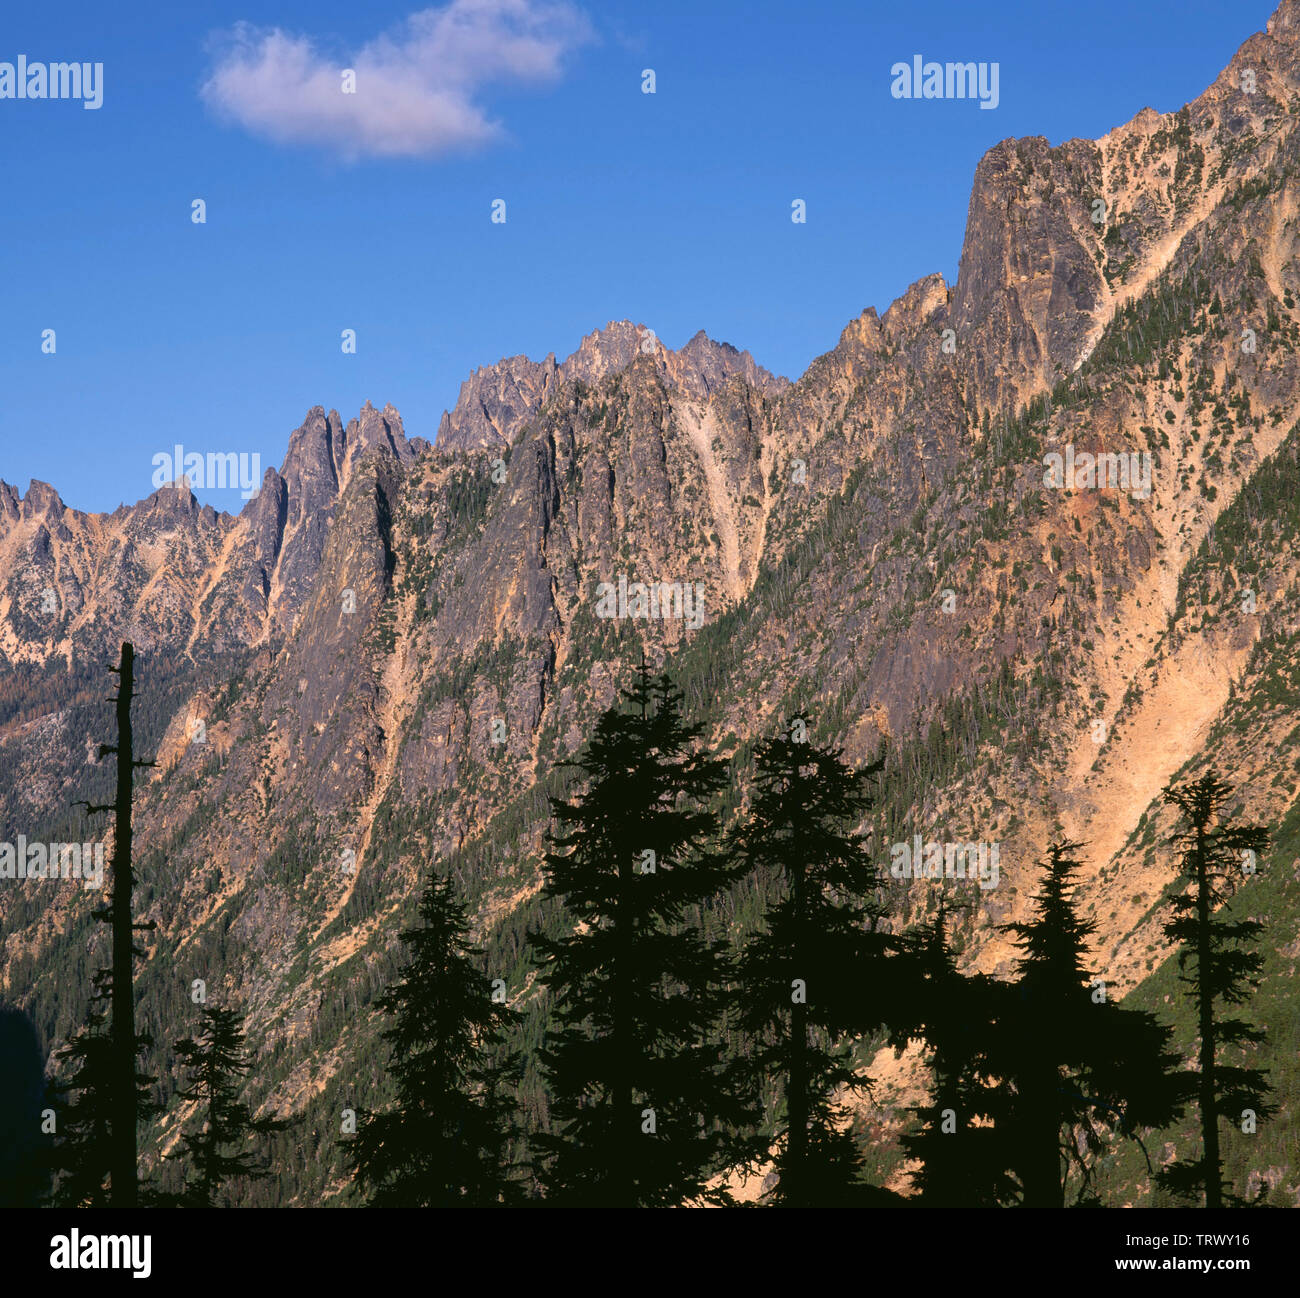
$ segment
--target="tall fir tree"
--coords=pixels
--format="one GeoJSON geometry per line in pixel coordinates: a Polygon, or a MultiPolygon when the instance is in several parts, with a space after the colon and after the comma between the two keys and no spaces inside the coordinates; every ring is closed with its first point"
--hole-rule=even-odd
{"type": "Polygon", "coordinates": [[[1222,1047],[1247,1048],[1264,1040],[1264,1033],[1238,1017],[1222,1017],[1221,1008],[1242,1005],[1258,985],[1263,958],[1252,947],[1265,927],[1255,919],[1231,919],[1229,903],[1240,881],[1253,874],[1270,838],[1261,826],[1234,822],[1225,816],[1234,792],[1212,771],[1195,780],[1166,790],[1165,801],[1178,809],[1185,824],[1171,840],[1179,853],[1179,883],[1185,889],[1172,898],[1164,935],[1177,946],[1181,981],[1187,987],[1196,1012],[1199,1066],[1193,1080],[1201,1127],[1202,1151],[1198,1159],[1176,1163],[1162,1171],[1161,1182],[1177,1196],[1188,1197],[1200,1191],[1206,1207],[1241,1206],[1245,1201],[1225,1184],[1220,1134],[1221,1120],[1252,1126],[1276,1113],[1264,1070],[1227,1064],[1219,1057],[1222,1047]]]}
{"type": "Polygon", "coordinates": [[[914,1021],[896,1035],[896,1045],[919,1039],[928,1047],[931,1082],[928,1103],[911,1108],[917,1124],[899,1140],[914,1168],[909,1177],[919,1206],[942,1208],[996,1207],[1011,1200],[1015,1188],[1004,1164],[997,1123],[1005,1120],[1005,1096],[996,1083],[989,1055],[994,1043],[1002,986],[984,975],[961,975],[946,933],[952,911],[941,898],[936,916],[908,935],[908,961],[902,975],[913,989],[914,1021]]]}
{"type": "Polygon", "coordinates": [[[632,1207],[728,1201],[729,1195],[713,1181],[731,1160],[751,1119],[734,1076],[724,1063],[722,1033],[729,973],[726,946],[702,935],[702,911],[734,875],[734,868],[714,847],[719,821],[710,804],[727,781],[727,765],[697,747],[701,727],[683,721],[680,695],[665,676],[652,677],[644,661],[634,687],[598,719],[592,739],[573,767],[587,787],[572,801],[551,799],[555,825],[545,857],[545,896],[563,903],[561,936],[533,935],[542,959],[541,981],[551,994],[553,1021],[541,1057],[548,1080],[553,1130],[538,1137],[539,1177],[551,1204],[632,1207]]]}
{"type": "Polygon", "coordinates": [[[395,1108],[384,1112],[364,1112],[348,1153],[357,1184],[373,1207],[483,1207],[517,1202],[523,1194],[507,1160],[515,1131],[512,1083],[517,1069],[506,1053],[504,1038],[519,1016],[501,1000],[494,999],[492,983],[483,967],[483,951],[471,944],[469,919],[451,881],[434,873],[425,887],[419,909],[419,925],[400,934],[411,956],[402,976],[376,1003],[393,1020],[382,1036],[390,1048],[398,1093],[395,1108]]]}
{"type": "Polygon", "coordinates": [[[783,1115],[776,1124],[776,1181],[768,1196],[774,1205],[796,1207],[831,1206],[863,1201],[862,1156],[850,1129],[851,1112],[843,1096],[867,1087],[853,1060],[856,1038],[883,1025],[888,1017],[888,938],[876,928],[884,913],[875,896],[882,882],[863,836],[856,831],[870,804],[866,780],[878,765],[860,773],[847,766],[840,750],[811,743],[807,716],[794,716],[787,731],[756,745],[753,798],[748,817],[735,837],[739,859],[768,883],[774,898],[758,931],[747,942],[740,963],[741,1024],[755,1042],[752,1066],[773,1083],[783,1115]]]}
{"type": "Polygon", "coordinates": [[[1187,1091],[1176,1071],[1177,1057],[1170,1049],[1171,1031],[1147,1012],[1125,1009],[1110,999],[1104,981],[1092,978],[1087,969],[1087,945],[1097,925],[1078,916],[1074,899],[1080,842],[1060,841],[1050,845],[1032,919],[1002,927],[1016,935],[1021,951],[1016,978],[1005,999],[994,1066],[1008,1081],[1007,1113],[1001,1125],[1006,1164],[1017,1175],[1021,1207],[1065,1207],[1068,1185],[1074,1180],[1076,1204],[1096,1204],[1092,1183],[1095,1161],[1110,1133],[1138,1138],[1139,1129],[1167,1125],[1181,1112],[1187,1091]]]}
{"type": "Polygon", "coordinates": [[[172,1044],[179,1062],[190,1071],[188,1081],[177,1089],[178,1098],[193,1102],[199,1129],[184,1133],[177,1152],[164,1157],[184,1161],[189,1168],[185,1188],[177,1203],[181,1206],[203,1208],[230,1206],[230,1187],[232,1182],[265,1180],[271,1175],[264,1158],[246,1145],[289,1127],[289,1121],[255,1117],[240,1095],[244,1079],[252,1067],[246,1053],[242,1016],[232,1009],[203,1005],[198,1035],[172,1044]]]}

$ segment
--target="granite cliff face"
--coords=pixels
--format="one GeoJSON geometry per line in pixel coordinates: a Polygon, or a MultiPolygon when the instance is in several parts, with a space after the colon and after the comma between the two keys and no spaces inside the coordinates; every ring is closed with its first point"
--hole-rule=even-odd
{"type": "MultiPolygon", "coordinates": [[[[1146,110],[1099,141],[1003,141],[977,167],[957,284],[925,276],[882,314],[868,309],[792,384],[701,333],[676,352],[626,320],[592,333],[567,360],[508,358],[467,378],[433,445],[405,435],[398,412],[367,406],[349,422],[315,407],[238,517],[200,508],[189,489],[169,487],[111,515],[79,514],[45,484],[0,490],[0,837],[89,837],[72,803],[95,795],[108,775],[87,757],[107,725],[104,666],[128,637],[142,658],[142,725],[161,763],[138,797],[143,913],[160,923],[140,977],[160,1039],[197,976],[245,1005],[266,1067],[257,1099],[317,1124],[370,1084],[361,1018],[394,959],[395,935],[430,864],[454,874],[474,903],[490,955],[525,1004],[532,993],[520,939],[532,915],[549,771],[577,748],[644,646],[676,673],[714,741],[746,762],[749,744],[801,707],[858,761],[888,745],[893,760],[875,828],[883,845],[912,836],[1001,842],[1002,880],[963,922],[966,963],[1005,974],[1011,954],[997,927],[1024,914],[1035,860],[1056,832],[1088,840],[1087,909],[1100,926],[1096,966],[1121,988],[1151,987],[1165,960],[1155,905],[1171,876],[1160,793],[1167,781],[1219,762],[1253,816],[1280,827],[1271,945],[1284,974],[1300,949],[1294,665],[1300,632],[1300,259],[1300,3],[1288,0],[1198,100],[1174,114],[1146,110]],[[617,621],[598,616],[600,587],[623,579],[689,587],[693,616],[617,621]],[[1045,486],[1048,457],[1068,453],[1134,469],[1131,482],[1045,486]]],[[[57,980],[94,965],[102,936],[87,918],[94,900],[61,883],[57,906],[0,887],[1,993],[30,1009],[50,1042],[81,1021],[85,1000],[57,980]]],[[[310,1201],[334,1187],[331,1175],[305,1167],[286,1172],[285,1193],[310,1201]]],[[[925,914],[933,897],[918,887],[899,904],[925,914]]],[[[909,1082],[887,1068],[886,1107],[909,1082]]]]}

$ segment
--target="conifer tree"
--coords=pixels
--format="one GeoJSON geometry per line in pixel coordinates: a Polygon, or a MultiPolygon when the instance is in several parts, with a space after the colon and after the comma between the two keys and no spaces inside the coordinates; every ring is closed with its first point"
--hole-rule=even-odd
{"type": "Polygon", "coordinates": [[[545,860],[545,895],[563,903],[561,936],[533,935],[543,961],[540,979],[551,995],[553,1019],[541,1057],[549,1082],[553,1130],[538,1137],[539,1177],[552,1204],[632,1207],[727,1201],[726,1191],[710,1184],[739,1147],[736,1135],[750,1120],[734,1077],[724,1065],[721,1033],[728,968],[725,945],[702,936],[701,912],[735,872],[712,845],[719,826],[710,802],[727,782],[726,763],[697,748],[700,727],[684,722],[678,693],[664,675],[652,679],[643,659],[638,681],[598,721],[590,743],[573,766],[587,787],[572,801],[551,799],[555,823],[545,860]]]}
{"type": "Polygon", "coordinates": [[[942,898],[935,918],[908,935],[909,961],[902,974],[917,990],[916,1024],[897,1034],[896,1045],[909,1039],[925,1041],[930,1053],[931,1088],[928,1103],[911,1108],[917,1125],[899,1140],[908,1157],[919,1165],[910,1175],[917,1203],[925,1208],[995,1207],[1010,1200],[1014,1187],[1004,1165],[997,1124],[1006,1117],[1004,1096],[994,1083],[989,1061],[1003,986],[982,975],[961,976],[947,938],[947,924],[952,912],[942,898]]]}
{"type": "Polygon", "coordinates": [[[1247,1047],[1263,1040],[1264,1033],[1238,1017],[1221,1017],[1221,1007],[1242,1005],[1258,984],[1263,958],[1250,948],[1264,928],[1256,919],[1230,919],[1227,906],[1240,880],[1251,875],[1270,838],[1261,826],[1235,823],[1224,816],[1232,795],[1232,788],[1211,772],[1187,784],[1167,789],[1164,800],[1177,808],[1186,824],[1172,839],[1179,852],[1179,882],[1186,889],[1171,899],[1172,916],[1164,927],[1165,936],[1177,946],[1181,981],[1187,987],[1196,1011],[1198,1038],[1198,1070],[1193,1079],[1202,1135],[1201,1158],[1163,1169],[1162,1181],[1172,1192],[1185,1196],[1202,1191],[1207,1209],[1244,1204],[1225,1184],[1220,1141],[1220,1120],[1256,1123],[1276,1113],[1264,1070],[1226,1064],[1220,1058],[1221,1047],[1247,1047]]]}
{"type": "Polygon", "coordinates": [[[199,1128],[182,1136],[178,1152],[164,1157],[187,1161],[190,1171],[179,1205],[211,1209],[228,1200],[230,1182],[265,1180],[271,1175],[262,1158],[246,1146],[253,1140],[287,1128],[289,1122],[270,1118],[255,1118],[239,1094],[251,1064],[246,1054],[242,1015],[231,1009],[204,1005],[201,1010],[201,1026],[197,1036],[173,1043],[173,1050],[190,1075],[187,1083],[176,1090],[180,1099],[194,1101],[199,1128]]]}
{"type": "Polygon", "coordinates": [[[742,1025],[755,1039],[754,1067],[774,1082],[785,1112],[777,1127],[776,1183],[769,1195],[775,1205],[796,1207],[829,1206],[862,1200],[861,1154],[848,1127],[851,1115],[841,1096],[867,1086],[853,1065],[854,1039],[886,1022],[886,937],[876,929],[884,910],[874,898],[881,881],[864,839],[856,830],[870,803],[865,781],[873,770],[857,773],[845,763],[840,750],[811,743],[807,716],[797,715],[786,732],[756,745],[755,789],[748,819],[736,836],[739,858],[770,881],[775,897],[760,928],[747,943],[740,964],[742,1025]]]}
{"type": "Polygon", "coordinates": [[[1097,925],[1077,916],[1073,895],[1080,842],[1051,843],[1032,919],[1003,927],[1017,936],[1022,953],[1001,1022],[994,1067],[1008,1081],[1007,1115],[1002,1124],[1006,1162],[1019,1180],[1021,1207],[1064,1207],[1070,1172],[1077,1174],[1078,1203],[1096,1202],[1091,1190],[1094,1157],[1103,1149],[1107,1130],[1136,1138],[1140,1128],[1166,1125],[1180,1113],[1186,1088],[1174,1070],[1178,1059],[1169,1049],[1171,1032],[1148,1013],[1123,1008],[1109,999],[1104,984],[1087,973],[1086,946],[1097,925]]]}
{"type": "Polygon", "coordinates": [[[517,1069],[504,1055],[503,1037],[518,1017],[503,1001],[496,1001],[482,963],[483,952],[470,943],[467,914],[449,879],[432,874],[421,898],[418,925],[400,934],[411,956],[401,978],[376,1002],[393,1020],[382,1036],[392,1051],[391,1071],[397,1082],[397,1107],[385,1112],[364,1112],[348,1153],[357,1183],[374,1207],[484,1207],[517,1201],[522,1193],[507,1163],[507,1149],[514,1132],[511,1085],[517,1069]]]}
{"type": "MultiPolygon", "coordinates": [[[[63,1069],[69,1072],[67,1080],[52,1084],[55,1142],[49,1156],[53,1180],[48,1200],[51,1206],[69,1208],[112,1206],[111,1177],[113,1166],[112,1122],[115,1109],[115,1043],[108,1030],[109,1014],[106,1007],[112,1002],[112,970],[96,970],[87,1026],[56,1052],[63,1069]]],[[[142,1119],[152,1118],[161,1110],[148,1091],[155,1079],[136,1069],[135,1109],[142,1119]]],[[[136,1055],[153,1045],[149,1034],[136,1034],[136,1055]]]]}

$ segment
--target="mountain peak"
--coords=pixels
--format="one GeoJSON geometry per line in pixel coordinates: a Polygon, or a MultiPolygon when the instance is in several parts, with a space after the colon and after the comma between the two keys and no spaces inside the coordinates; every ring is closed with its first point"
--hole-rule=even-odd
{"type": "Polygon", "coordinates": [[[566,377],[579,379],[585,382],[597,382],[607,374],[625,369],[634,361],[637,355],[653,349],[655,333],[642,324],[635,324],[626,320],[614,321],[584,337],[577,348],[561,365],[566,377]]]}
{"type": "Polygon", "coordinates": [[[51,484],[32,478],[27,492],[22,499],[21,510],[23,518],[42,517],[51,517],[63,513],[65,506],[57,490],[51,484]]]}
{"type": "Polygon", "coordinates": [[[538,412],[557,382],[577,380],[590,385],[630,368],[640,356],[652,357],[671,383],[703,397],[735,375],[770,396],[789,384],[757,364],[750,354],[728,343],[715,341],[701,329],[677,352],[666,347],[651,327],[625,319],[611,322],[583,337],[578,347],[558,365],[552,352],[540,363],[520,354],[475,370],[462,384],[457,404],[441,418],[436,445],[445,450],[467,450],[507,446],[538,412]]]}
{"type": "Polygon", "coordinates": [[[726,383],[730,378],[737,377],[770,397],[788,386],[788,380],[775,375],[755,362],[750,353],[726,342],[714,340],[703,330],[699,330],[685,345],[675,352],[665,352],[665,366],[674,381],[705,395],[726,383]]]}

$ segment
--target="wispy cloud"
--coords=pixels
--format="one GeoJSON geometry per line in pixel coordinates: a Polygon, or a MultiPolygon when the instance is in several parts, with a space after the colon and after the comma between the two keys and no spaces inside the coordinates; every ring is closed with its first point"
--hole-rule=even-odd
{"type": "Polygon", "coordinates": [[[413,13],[393,32],[376,37],[347,58],[330,57],[311,36],[239,24],[216,40],[214,67],[201,89],[203,101],[219,116],[276,143],[322,146],[347,158],[433,156],[482,146],[501,136],[503,127],[489,117],[481,96],[490,84],[547,84],[559,79],[565,57],[594,36],[583,12],[563,0],[453,0],[450,4],[413,13]],[[345,93],[345,70],[355,72],[355,93],[345,93]]]}

